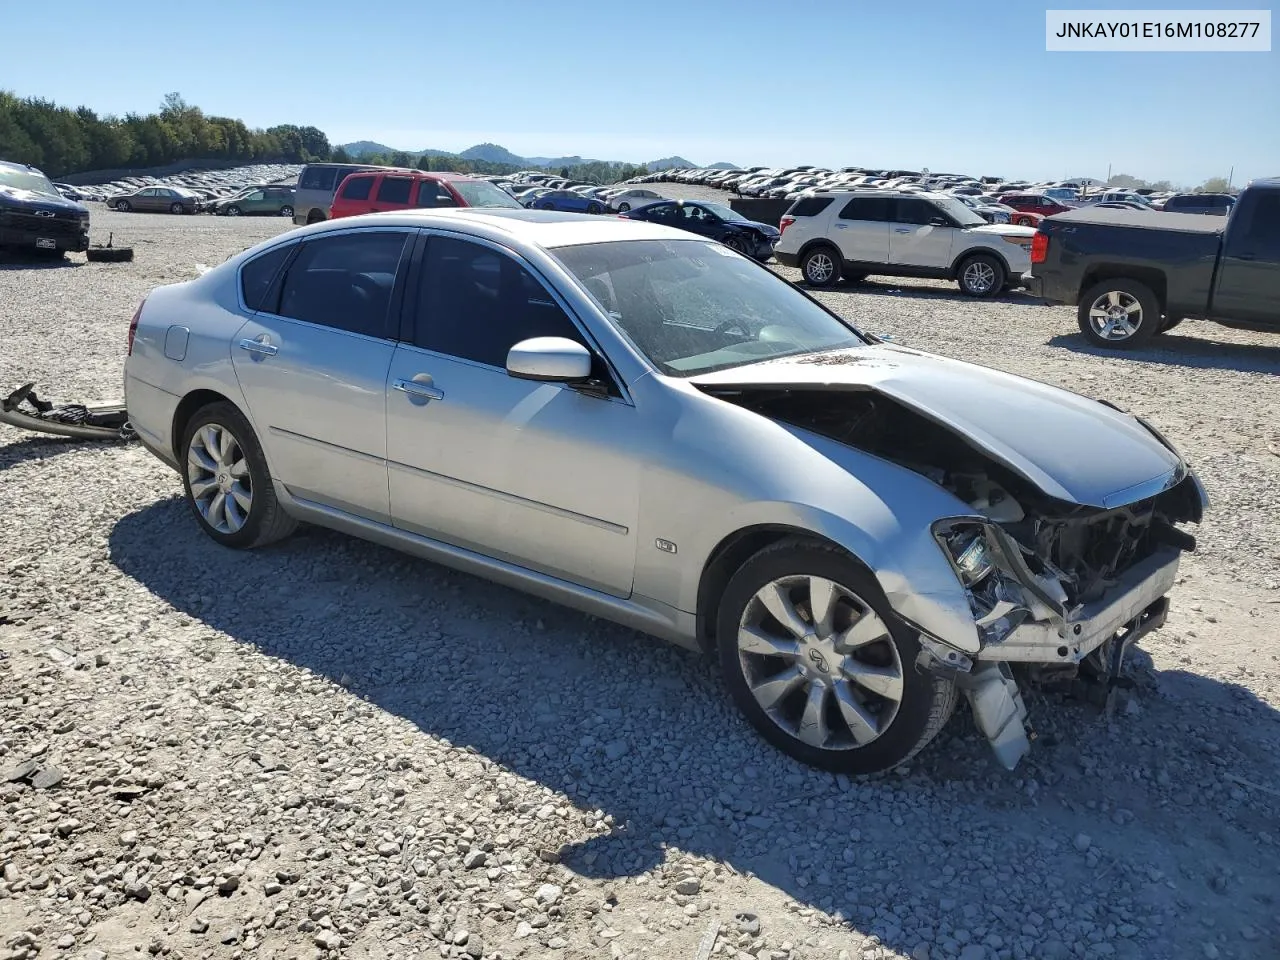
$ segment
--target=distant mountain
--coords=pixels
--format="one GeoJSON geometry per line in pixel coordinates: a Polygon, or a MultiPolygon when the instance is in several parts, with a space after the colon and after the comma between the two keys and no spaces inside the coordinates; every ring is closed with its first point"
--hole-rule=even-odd
{"type": "Polygon", "coordinates": [[[733,170],[740,169],[736,164],[724,161],[709,164],[709,168],[720,169],[731,169],[733,170]]]}
{"type": "Polygon", "coordinates": [[[697,165],[679,156],[673,156],[665,158],[651,161],[646,164],[647,169],[651,171],[663,170],[677,168],[692,168],[697,165]]]}
{"type": "MultiPolygon", "coordinates": [[[[544,157],[523,157],[513,153],[503,146],[491,143],[478,144],[459,152],[431,149],[399,151],[395,148],[373,141],[364,140],[338,145],[353,157],[374,154],[389,154],[402,151],[412,157],[426,155],[476,160],[525,167],[558,168],[578,166],[599,161],[578,156],[544,157]]],[[[678,155],[653,161],[645,165],[651,171],[681,167],[690,168],[696,165],[678,155]]],[[[724,169],[736,169],[736,165],[726,162],[719,162],[711,166],[724,169]]],[[[625,161],[605,161],[622,164],[625,161]]]]}

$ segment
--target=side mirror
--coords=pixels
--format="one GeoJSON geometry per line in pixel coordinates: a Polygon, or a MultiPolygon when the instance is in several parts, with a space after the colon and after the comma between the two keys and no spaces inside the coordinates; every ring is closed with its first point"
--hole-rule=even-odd
{"type": "Polygon", "coordinates": [[[584,346],[572,340],[560,337],[537,337],[524,340],[511,347],[507,355],[506,368],[509,375],[518,378],[538,381],[572,383],[588,379],[592,371],[592,355],[584,346]]]}

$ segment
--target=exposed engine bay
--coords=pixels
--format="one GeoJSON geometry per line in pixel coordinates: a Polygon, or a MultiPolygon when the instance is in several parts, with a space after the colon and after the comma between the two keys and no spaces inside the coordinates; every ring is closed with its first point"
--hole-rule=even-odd
{"type": "Polygon", "coordinates": [[[1064,586],[1068,607],[1096,601],[1122,573],[1166,543],[1184,550],[1194,549],[1195,539],[1174,527],[1174,523],[1198,518],[1194,491],[1184,482],[1154,497],[1108,511],[1062,502],[1046,496],[1025,479],[983,453],[951,429],[893,399],[870,390],[845,390],[772,388],[708,390],[709,393],[775,420],[806,429],[899,465],[927,477],[999,525],[1020,546],[1034,572],[1053,577],[1064,586]]]}

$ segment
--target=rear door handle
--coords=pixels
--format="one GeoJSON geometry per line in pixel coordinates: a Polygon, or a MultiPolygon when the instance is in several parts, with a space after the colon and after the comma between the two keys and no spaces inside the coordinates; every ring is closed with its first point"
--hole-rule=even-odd
{"type": "Polygon", "coordinates": [[[393,388],[410,396],[428,400],[441,400],[445,397],[443,391],[429,385],[413,380],[398,379],[393,384],[393,388]]]}
{"type": "Polygon", "coordinates": [[[847,229],[848,225],[843,223],[838,223],[834,225],[836,229],[847,229]]]}
{"type": "Polygon", "coordinates": [[[903,234],[907,234],[913,232],[907,228],[894,228],[895,233],[903,234]]]}
{"type": "Polygon", "coordinates": [[[278,347],[268,341],[264,335],[257,339],[251,339],[247,338],[240,340],[239,347],[251,353],[263,356],[275,356],[278,352],[278,347]]]}

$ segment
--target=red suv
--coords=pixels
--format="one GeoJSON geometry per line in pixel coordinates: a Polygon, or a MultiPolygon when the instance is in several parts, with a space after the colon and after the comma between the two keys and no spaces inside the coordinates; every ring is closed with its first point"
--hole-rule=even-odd
{"type": "Polygon", "coordinates": [[[372,170],[351,173],[343,180],[335,195],[329,214],[331,219],[375,212],[421,208],[460,207],[493,207],[523,209],[518,201],[491,182],[458,174],[407,170],[372,170]]]}
{"type": "Polygon", "coordinates": [[[999,202],[1022,212],[1039,214],[1043,217],[1067,212],[1077,208],[1063,203],[1048,195],[1036,193],[1012,193],[999,196],[999,202]]]}

